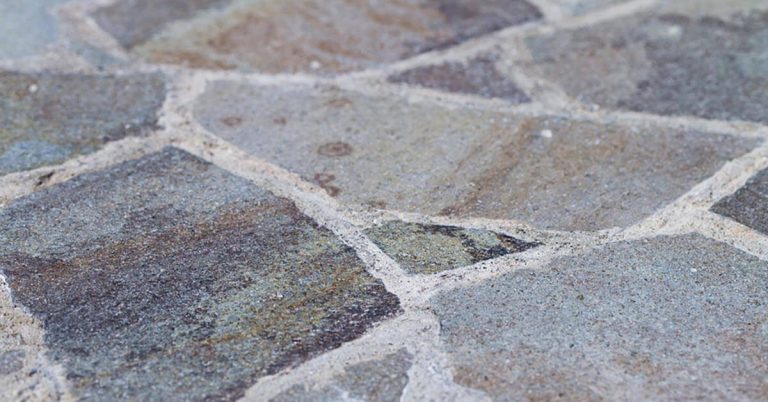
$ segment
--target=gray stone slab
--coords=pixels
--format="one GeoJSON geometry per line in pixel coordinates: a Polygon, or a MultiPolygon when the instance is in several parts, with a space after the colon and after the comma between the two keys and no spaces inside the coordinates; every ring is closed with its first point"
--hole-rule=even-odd
{"type": "MultiPolygon", "coordinates": [[[[311,72],[321,74],[332,74],[371,67],[396,61],[428,51],[442,48],[510,26],[541,19],[540,11],[524,0],[488,0],[481,2],[466,0],[409,0],[378,2],[354,0],[286,0],[245,2],[222,13],[199,18],[176,26],[135,49],[135,53],[153,62],[179,64],[200,68],[253,70],[270,73],[311,72]]],[[[127,8],[120,19],[127,21],[142,12],[127,8]]]]}
{"type": "Polygon", "coordinates": [[[93,152],[108,142],[134,135],[140,135],[157,128],[157,114],[163,103],[166,91],[163,77],[155,74],[142,74],[118,76],[99,76],[72,74],[26,73],[0,71],[0,161],[0,174],[32,169],[45,165],[58,164],[72,157],[93,152]]]}
{"type": "Polygon", "coordinates": [[[327,384],[297,384],[270,400],[274,402],[325,402],[348,401],[397,402],[401,400],[402,393],[408,382],[408,376],[407,372],[411,365],[412,356],[404,349],[369,362],[359,363],[345,368],[344,373],[336,376],[327,384]]]}
{"type": "Polygon", "coordinates": [[[395,83],[401,83],[414,85],[457,93],[476,95],[488,98],[500,98],[515,103],[525,103],[530,101],[527,95],[516,85],[512,79],[500,73],[495,65],[497,57],[490,55],[483,55],[471,59],[466,62],[447,62],[442,64],[417,67],[389,77],[388,81],[395,83]]]}
{"type": "Polygon", "coordinates": [[[541,270],[523,270],[476,285],[441,294],[434,301],[434,308],[440,320],[442,339],[453,363],[455,382],[487,391],[495,400],[764,400],[768,395],[768,263],[724,244],[694,234],[615,243],[600,247],[584,255],[558,258],[541,270]]]}
{"type": "Polygon", "coordinates": [[[45,339],[52,361],[62,365],[75,394],[82,400],[210,400],[236,400],[256,379],[302,362],[361,335],[369,326],[399,312],[398,298],[387,292],[381,282],[368,275],[354,251],[302,213],[290,202],[173,147],[160,152],[98,172],[84,175],[12,202],[0,212],[0,270],[7,278],[15,301],[25,307],[44,324],[45,339]]]}
{"type": "Polygon", "coordinates": [[[721,7],[722,15],[701,15],[706,8],[695,2],[684,2],[689,12],[682,6],[663,8],[656,12],[614,20],[583,28],[527,38],[527,43],[533,58],[532,71],[558,84],[571,96],[584,102],[607,108],[679,116],[692,116],[711,119],[768,122],[768,11],[757,10],[728,13],[721,7]]]}
{"type": "Polygon", "coordinates": [[[746,184],[735,193],[729,196],[724,198],[714,205],[711,209],[714,212],[732,219],[744,225],[766,234],[768,234],[768,168],[751,177],[746,184]]]}
{"type": "Polygon", "coordinates": [[[126,48],[130,49],[145,42],[175,21],[188,19],[205,10],[221,8],[231,3],[231,0],[124,0],[96,10],[93,14],[94,19],[103,29],[115,37],[118,42],[126,48]]]}
{"type": "Polygon", "coordinates": [[[50,10],[53,6],[64,2],[66,0],[24,0],[22,1],[6,1],[0,2],[0,59],[8,59],[25,57],[37,55],[45,51],[47,46],[54,42],[58,37],[59,31],[57,22],[50,10]]]}
{"type": "Polygon", "coordinates": [[[574,15],[580,15],[599,10],[608,7],[628,2],[630,0],[551,0],[550,2],[564,10],[567,14],[574,15]]]}
{"type": "Polygon", "coordinates": [[[195,105],[195,117],[210,131],[250,153],[288,169],[317,184],[344,203],[431,214],[523,220],[547,229],[590,230],[631,225],[684,194],[692,187],[718,170],[725,162],[757,146],[760,140],[660,127],[641,127],[570,120],[556,117],[535,117],[465,108],[447,108],[425,103],[412,103],[401,97],[372,97],[331,88],[300,86],[253,86],[240,82],[212,83],[195,105]]]}
{"type": "Polygon", "coordinates": [[[451,226],[418,224],[399,221],[390,221],[366,230],[365,234],[384,252],[398,262],[403,269],[412,274],[431,274],[466,266],[482,261],[513,253],[521,252],[537,246],[537,243],[530,243],[508,236],[481,229],[468,229],[451,226]]]}

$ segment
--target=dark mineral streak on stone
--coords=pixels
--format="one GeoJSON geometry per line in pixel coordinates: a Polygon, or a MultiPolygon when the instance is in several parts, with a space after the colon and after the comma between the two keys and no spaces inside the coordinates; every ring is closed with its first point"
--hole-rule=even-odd
{"type": "Polygon", "coordinates": [[[294,365],[361,335],[370,325],[399,312],[399,301],[365,271],[355,252],[303,214],[288,200],[279,198],[238,177],[175,148],[169,149],[95,173],[87,174],[12,202],[0,214],[0,269],[7,276],[15,301],[26,307],[44,323],[45,339],[53,361],[63,365],[76,394],[83,400],[212,400],[236,400],[256,379],[294,365]]]}
{"type": "Polygon", "coordinates": [[[387,355],[380,359],[356,364],[345,369],[343,374],[335,376],[329,384],[321,385],[309,383],[296,385],[283,392],[271,400],[271,402],[331,402],[351,400],[355,400],[374,402],[397,402],[401,400],[402,393],[408,382],[408,376],[407,372],[411,365],[412,355],[403,349],[395,353],[387,355]]]}
{"type": "Polygon", "coordinates": [[[157,127],[157,114],[165,98],[165,84],[162,76],[154,74],[142,74],[119,76],[97,76],[73,74],[27,73],[0,71],[0,174],[31,169],[46,165],[61,163],[69,158],[95,151],[108,142],[134,135],[140,135],[157,127]]]}
{"type": "MultiPolygon", "coordinates": [[[[261,1],[234,6],[217,15],[197,18],[158,35],[143,45],[135,48],[135,53],[154,62],[186,65],[197,68],[254,70],[271,73],[309,72],[328,75],[367,68],[404,59],[425,52],[446,47],[511,26],[540,19],[542,15],[534,6],[523,0],[488,0],[480,2],[469,0],[406,0],[375,2],[358,0],[284,0],[280,1],[261,1]]],[[[127,9],[119,14],[126,21],[142,12],[127,9]]]]}
{"type": "Polygon", "coordinates": [[[232,2],[229,0],[128,0],[118,2],[98,10],[94,14],[94,18],[101,27],[114,36],[120,44],[129,49],[146,41],[159,32],[172,22],[190,18],[199,12],[210,8],[222,7],[232,2]]]}
{"type": "Polygon", "coordinates": [[[412,101],[400,96],[376,97],[329,87],[287,86],[252,86],[237,82],[214,82],[197,100],[194,112],[199,122],[212,132],[248,152],[297,173],[307,181],[317,183],[343,203],[369,205],[423,214],[522,220],[546,229],[591,230],[630,226],[674,200],[718,170],[726,162],[758,146],[762,140],[666,127],[571,120],[565,117],[536,117],[468,108],[452,108],[412,101]],[[221,121],[236,115],[242,123],[234,127],[221,121]],[[345,152],[325,152],[330,148],[345,152]]]}
{"type": "Polygon", "coordinates": [[[729,16],[690,16],[683,14],[648,14],[630,17],[580,29],[529,38],[527,42],[534,58],[534,68],[547,78],[560,84],[570,95],[586,102],[609,108],[669,115],[688,115],[712,119],[768,122],[768,11],[747,11],[729,16]]]}
{"type": "Polygon", "coordinates": [[[558,258],[542,270],[523,270],[480,284],[442,294],[434,300],[434,308],[440,319],[441,335],[454,366],[455,380],[461,384],[484,390],[497,400],[764,400],[768,394],[768,263],[724,244],[695,234],[609,244],[583,255],[558,258]]]}
{"type": "Polygon", "coordinates": [[[368,229],[364,232],[379,248],[399,263],[403,269],[412,274],[430,274],[470,265],[482,261],[513,253],[521,252],[537,246],[537,243],[530,243],[508,236],[481,229],[468,229],[450,226],[420,224],[397,221],[391,221],[368,229]]]}
{"type": "Polygon", "coordinates": [[[732,219],[744,225],[768,235],[768,168],[751,177],[746,184],[734,194],[723,199],[713,206],[711,210],[714,212],[732,219]]]}
{"type": "Polygon", "coordinates": [[[499,98],[507,100],[513,103],[525,103],[530,101],[527,95],[521,90],[516,85],[510,78],[500,74],[495,65],[496,59],[491,55],[484,55],[472,59],[465,63],[459,62],[448,62],[438,65],[418,67],[388,78],[389,82],[411,84],[433,89],[443,90],[450,92],[476,95],[488,98],[499,98]]]}

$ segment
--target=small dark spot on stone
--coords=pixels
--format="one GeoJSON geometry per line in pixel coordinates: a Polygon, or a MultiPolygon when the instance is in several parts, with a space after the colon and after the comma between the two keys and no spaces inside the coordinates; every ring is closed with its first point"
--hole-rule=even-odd
{"type": "Polygon", "coordinates": [[[282,116],[281,116],[273,119],[273,123],[279,125],[283,126],[287,124],[287,118],[282,116]]]}
{"type": "Polygon", "coordinates": [[[325,105],[329,107],[336,108],[341,108],[352,105],[352,101],[349,99],[345,97],[340,97],[342,98],[334,98],[326,102],[325,105]]]}
{"type": "Polygon", "coordinates": [[[318,153],[323,156],[336,157],[347,156],[353,152],[352,146],[344,142],[338,141],[336,142],[328,143],[323,145],[318,148],[318,153]]]}
{"type": "Polygon", "coordinates": [[[241,117],[235,116],[230,116],[221,119],[222,123],[229,127],[234,127],[239,126],[242,122],[243,121],[241,117]]]}
{"type": "Polygon", "coordinates": [[[368,204],[369,205],[374,208],[381,209],[385,209],[387,208],[387,204],[385,201],[379,200],[371,200],[373,201],[369,201],[368,204]]]}
{"type": "Polygon", "coordinates": [[[49,182],[55,173],[56,172],[51,171],[38,177],[38,179],[36,183],[36,187],[38,187],[42,186],[48,182],[49,182]]]}
{"type": "Polygon", "coordinates": [[[341,191],[341,189],[337,187],[329,184],[335,180],[335,175],[327,173],[316,173],[314,179],[330,196],[334,197],[338,195],[341,191]]]}

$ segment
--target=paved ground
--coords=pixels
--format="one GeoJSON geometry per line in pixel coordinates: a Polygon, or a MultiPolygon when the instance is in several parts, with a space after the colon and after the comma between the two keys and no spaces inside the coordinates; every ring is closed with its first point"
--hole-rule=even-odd
{"type": "Polygon", "coordinates": [[[768,400],[768,104],[768,1],[754,0],[27,0],[0,2],[0,400],[245,400],[249,401],[768,400]]]}

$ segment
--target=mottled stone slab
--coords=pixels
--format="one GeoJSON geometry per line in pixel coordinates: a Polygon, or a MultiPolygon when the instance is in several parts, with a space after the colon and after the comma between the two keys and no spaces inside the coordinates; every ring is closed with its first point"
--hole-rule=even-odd
{"type": "Polygon", "coordinates": [[[0,59],[11,59],[37,55],[45,51],[46,47],[54,42],[58,37],[59,33],[58,24],[51,11],[52,7],[66,0],[25,0],[21,1],[0,1],[0,59]]]}
{"type": "Polygon", "coordinates": [[[751,177],[746,184],[735,193],[722,199],[710,209],[714,212],[720,214],[763,233],[768,234],[768,168],[751,177]]]}
{"type": "Polygon", "coordinates": [[[348,401],[391,402],[400,402],[402,393],[408,382],[408,376],[407,372],[411,365],[412,356],[404,349],[369,362],[360,363],[347,367],[342,374],[336,376],[327,384],[314,384],[310,382],[306,384],[299,384],[292,387],[273,398],[271,402],[325,402],[348,401]]]}
{"type": "Polygon", "coordinates": [[[230,4],[232,0],[123,0],[95,11],[93,17],[100,26],[114,37],[125,48],[130,49],[145,42],[161,31],[173,22],[191,18],[203,11],[222,7],[230,4]]]}
{"type": "MultiPolygon", "coordinates": [[[[524,0],[489,0],[477,3],[469,0],[405,0],[378,2],[355,0],[285,0],[281,1],[247,1],[220,13],[213,13],[175,26],[135,49],[137,54],[153,62],[185,65],[198,68],[255,70],[270,73],[312,72],[330,74],[365,68],[396,61],[428,51],[445,47],[507,27],[538,19],[542,16],[536,8],[524,0]]],[[[118,18],[127,25],[140,11],[126,8],[118,18]]]]}
{"type": "Polygon", "coordinates": [[[722,15],[701,15],[706,8],[697,2],[681,2],[655,12],[614,20],[583,28],[527,38],[527,43],[533,56],[532,71],[558,84],[571,96],[584,102],[606,108],[678,116],[692,116],[711,119],[768,122],[768,11],[742,11],[729,15],[721,5],[722,15]]]}
{"type": "Polygon", "coordinates": [[[51,360],[62,365],[77,396],[84,400],[235,400],[258,378],[299,363],[361,335],[372,324],[400,311],[398,299],[367,273],[353,250],[299,211],[294,204],[173,147],[96,173],[84,175],[13,202],[0,213],[0,269],[6,276],[15,299],[43,322],[51,360]]]}
{"type": "Polygon", "coordinates": [[[492,55],[483,55],[471,59],[466,62],[447,62],[442,64],[417,67],[392,76],[388,78],[389,82],[410,84],[450,92],[476,95],[488,98],[500,98],[515,103],[523,103],[531,101],[528,97],[514,82],[511,78],[499,72],[495,64],[497,58],[492,55]]]}
{"type": "Polygon", "coordinates": [[[464,385],[484,390],[496,400],[764,400],[768,395],[768,286],[768,263],[724,244],[694,234],[610,244],[583,255],[556,259],[543,270],[523,270],[477,285],[442,294],[434,300],[434,308],[440,319],[441,335],[454,366],[454,380],[464,385]]]}
{"type": "Polygon", "coordinates": [[[253,86],[240,82],[220,82],[212,84],[198,100],[194,110],[198,120],[209,130],[250,153],[286,168],[321,186],[341,202],[419,213],[523,220],[544,228],[590,230],[630,225],[684,194],[699,182],[718,170],[723,163],[757,146],[760,140],[660,127],[638,127],[486,111],[463,107],[454,109],[426,103],[412,103],[401,97],[372,97],[330,88],[299,86],[253,86]]]}
{"type": "Polygon", "coordinates": [[[452,226],[432,225],[394,221],[389,221],[368,229],[364,232],[381,250],[398,262],[403,269],[412,274],[431,274],[470,265],[482,261],[513,253],[522,252],[538,245],[508,236],[481,229],[469,229],[452,226]]]}
{"type": "Polygon", "coordinates": [[[164,101],[166,89],[163,77],[155,74],[141,74],[117,76],[97,76],[73,74],[25,73],[0,71],[0,174],[31,169],[42,166],[60,163],[72,157],[93,152],[109,142],[133,135],[140,135],[157,127],[158,118],[157,114],[164,101]]]}

